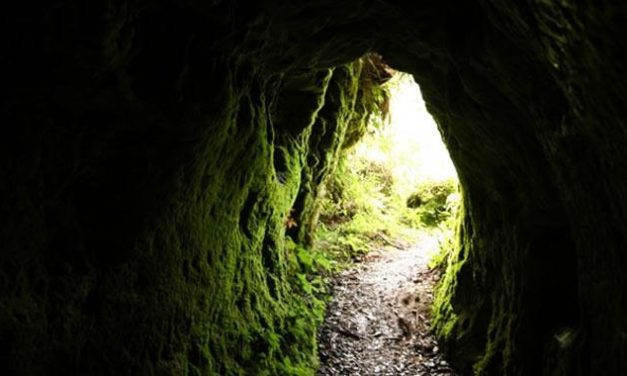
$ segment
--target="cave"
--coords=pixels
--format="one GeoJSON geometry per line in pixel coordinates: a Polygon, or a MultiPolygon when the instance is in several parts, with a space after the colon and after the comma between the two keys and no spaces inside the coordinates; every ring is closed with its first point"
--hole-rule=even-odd
{"type": "Polygon", "coordinates": [[[414,75],[457,169],[464,196],[456,248],[448,255],[434,329],[451,361],[462,375],[626,375],[627,371],[627,144],[626,5],[619,2],[557,0],[379,1],[267,1],[67,0],[38,5],[22,2],[3,12],[3,87],[0,183],[0,373],[6,375],[306,375],[315,373],[316,322],[309,304],[291,291],[292,265],[285,233],[300,244],[310,244],[318,187],[343,149],[359,140],[365,120],[376,105],[376,87],[387,79],[382,64],[414,75]],[[289,217],[300,226],[286,229],[289,217]]]}

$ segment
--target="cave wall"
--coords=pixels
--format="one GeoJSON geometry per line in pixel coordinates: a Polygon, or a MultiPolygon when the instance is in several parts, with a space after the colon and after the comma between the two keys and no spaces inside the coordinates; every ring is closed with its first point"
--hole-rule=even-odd
{"type": "Polygon", "coordinates": [[[351,64],[338,67],[334,71],[334,76],[327,89],[324,105],[317,114],[309,141],[307,157],[302,169],[302,176],[297,196],[291,210],[294,222],[287,230],[288,236],[307,247],[313,247],[315,242],[315,232],[321,207],[321,200],[325,192],[324,183],[335,171],[342,153],[354,145],[365,135],[370,117],[379,115],[385,105],[388,95],[387,89],[383,86],[391,77],[388,67],[378,55],[368,54],[351,64]]]}
{"type": "MultiPolygon", "coordinates": [[[[351,122],[352,108],[364,101],[357,96],[362,66],[361,60],[335,68],[266,70],[248,44],[253,43],[244,30],[254,18],[235,5],[208,7],[155,2],[82,4],[76,1],[25,11],[14,55],[9,59],[12,83],[9,102],[4,104],[3,122],[16,130],[2,138],[2,230],[0,344],[2,374],[214,374],[218,375],[311,373],[316,363],[315,334],[322,313],[292,283],[298,267],[285,244],[286,225],[303,179],[311,179],[307,163],[312,140],[330,137],[339,146],[349,125],[363,128],[363,121],[351,122]]],[[[324,170],[338,151],[323,144],[315,146],[319,169],[324,170]]]]}
{"type": "Polygon", "coordinates": [[[473,30],[449,44],[447,69],[429,73],[423,86],[430,110],[437,118],[464,187],[466,209],[460,242],[459,263],[452,261],[447,292],[451,305],[440,306],[439,334],[448,338],[456,360],[467,358],[462,368],[484,374],[616,375],[625,373],[626,338],[624,332],[626,312],[624,272],[626,268],[624,214],[625,171],[621,167],[627,160],[623,151],[624,129],[620,89],[624,80],[619,67],[626,61],[619,53],[624,34],[625,6],[610,5],[600,7],[572,2],[531,2],[514,5],[506,2],[482,2],[480,9],[466,9],[464,13],[449,13],[449,21],[462,30],[473,30]]]}
{"type": "Polygon", "coordinates": [[[21,4],[1,17],[7,55],[2,56],[5,91],[1,122],[8,129],[0,139],[0,253],[0,360],[5,374],[265,374],[310,372],[313,365],[315,317],[289,281],[293,267],[283,241],[289,216],[307,228],[309,204],[292,205],[315,190],[316,160],[331,164],[356,100],[359,65],[345,65],[370,51],[379,52],[392,67],[414,74],[459,172],[465,202],[458,249],[451,254],[437,305],[436,330],[453,361],[467,375],[618,375],[627,373],[626,196],[625,60],[627,7],[619,2],[502,0],[400,2],[396,1],[225,2],[221,1],[113,1],[53,2],[39,8],[21,4]],[[328,136],[329,154],[317,149],[328,136]]]}

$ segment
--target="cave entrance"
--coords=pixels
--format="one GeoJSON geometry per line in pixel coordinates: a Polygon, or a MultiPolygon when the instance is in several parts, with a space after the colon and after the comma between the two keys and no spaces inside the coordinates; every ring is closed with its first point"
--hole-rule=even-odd
{"type": "Polygon", "coordinates": [[[455,236],[452,229],[459,200],[457,175],[435,122],[426,109],[418,86],[410,75],[396,72],[386,84],[383,105],[370,118],[366,133],[362,140],[345,153],[335,174],[328,182],[319,238],[326,240],[325,247],[359,262],[352,264],[335,279],[334,295],[319,334],[320,375],[365,373],[388,374],[429,374],[452,375],[453,371],[444,358],[430,329],[431,309],[438,273],[428,267],[431,259],[448,251],[444,246],[455,236]]]}
{"type": "Polygon", "coordinates": [[[357,259],[376,249],[388,247],[406,248],[428,237],[433,244],[424,251],[432,254],[438,250],[437,244],[452,236],[455,215],[460,199],[457,174],[433,117],[427,111],[418,85],[410,74],[392,71],[392,78],[384,85],[385,97],[378,111],[370,116],[365,134],[359,142],[344,153],[333,176],[328,179],[320,220],[318,239],[322,240],[325,247],[357,259]]]}

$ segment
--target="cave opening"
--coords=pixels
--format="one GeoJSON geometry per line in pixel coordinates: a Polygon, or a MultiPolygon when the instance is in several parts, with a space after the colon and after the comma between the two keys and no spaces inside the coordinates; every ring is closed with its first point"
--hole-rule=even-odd
{"type": "Polygon", "coordinates": [[[442,270],[438,268],[452,250],[461,197],[457,174],[435,121],[427,111],[418,85],[410,74],[395,71],[386,66],[391,77],[381,86],[383,99],[369,116],[364,134],[358,142],[340,154],[338,168],[328,176],[322,198],[320,218],[316,231],[316,249],[342,264],[341,271],[336,273],[331,284],[331,297],[319,333],[320,375],[375,373],[417,374],[439,372],[442,376],[455,373],[439,349],[431,327],[434,290],[442,270]]]}
{"type": "Polygon", "coordinates": [[[396,71],[386,66],[386,70],[390,72],[390,78],[383,86],[380,95],[384,97],[368,118],[364,134],[355,145],[343,151],[339,158],[337,170],[327,177],[322,195],[320,220],[317,224],[317,240],[332,250],[344,250],[354,258],[381,247],[406,248],[426,236],[432,238],[433,247],[425,251],[434,253],[444,238],[452,238],[456,215],[460,202],[459,183],[456,172],[436,123],[426,108],[418,85],[410,74],[396,71]]]}

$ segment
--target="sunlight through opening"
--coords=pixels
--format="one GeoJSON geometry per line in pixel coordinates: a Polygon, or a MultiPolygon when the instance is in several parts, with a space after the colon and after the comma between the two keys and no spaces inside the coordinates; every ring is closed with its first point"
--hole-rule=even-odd
{"type": "Polygon", "coordinates": [[[374,127],[372,132],[356,148],[355,153],[357,157],[388,166],[394,177],[400,194],[404,196],[411,194],[414,189],[423,182],[438,182],[457,178],[456,171],[441,137],[436,122],[426,109],[419,87],[411,75],[403,73],[397,73],[390,83],[390,91],[389,112],[386,125],[374,127]]]}
{"type": "Polygon", "coordinates": [[[374,113],[370,116],[365,135],[354,147],[346,151],[339,162],[337,170],[326,182],[321,208],[318,235],[321,247],[333,253],[357,258],[374,250],[385,248],[408,249],[420,243],[424,254],[431,256],[441,255],[452,241],[460,199],[457,175],[436,123],[427,111],[418,86],[410,74],[395,72],[392,78],[386,83],[380,113],[374,113]]]}

